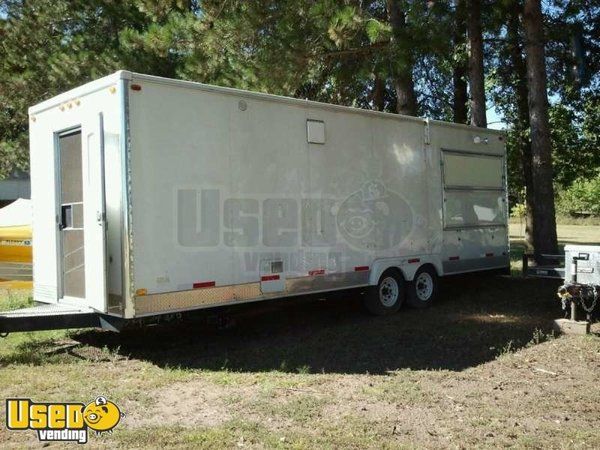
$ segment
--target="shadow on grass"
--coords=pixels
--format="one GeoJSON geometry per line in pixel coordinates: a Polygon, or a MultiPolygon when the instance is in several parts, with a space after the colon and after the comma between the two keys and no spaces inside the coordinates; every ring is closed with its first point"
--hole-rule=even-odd
{"type": "Polygon", "coordinates": [[[149,361],[161,367],[179,367],[185,369],[248,371],[268,371],[342,373],[384,373],[390,370],[407,369],[434,369],[461,370],[493,360],[506,349],[516,350],[529,343],[537,329],[549,333],[553,319],[561,315],[559,302],[554,299],[558,281],[475,275],[448,278],[443,281],[440,295],[435,306],[426,310],[402,309],[398,314],[387,317],[372,317],[364,314],[360,306],[361,292],[338,294],[331,300],[303,302],[289,300],[232,311],[235,325],[225,330],[219,330],[199,320],[126,331],[120,334],[96,331],[86,332],[73,336],[77,341],[97,347],[106,347],[131,358],[149,361]]]}

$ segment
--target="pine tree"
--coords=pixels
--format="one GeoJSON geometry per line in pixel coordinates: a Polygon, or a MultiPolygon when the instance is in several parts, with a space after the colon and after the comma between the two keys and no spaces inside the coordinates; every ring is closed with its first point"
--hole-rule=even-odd
{"type": "Polygon", "coordinates": [[[523,20],[526,38],[526,58],[529,99],[529,112],[531,133],[532,155],[532,184],[533,192],[531,205],[533,216],[533,235],[534,251],[538,262],[543,261],[542,254],[557,254],[558,250],[556,228],[550,129],[549,124],[545,52],[544,47],[545,41],[543,27],[543,18],[540,0],[525,0],[523,20]]]}
{"type": "Polygon", "coordinates": [[[454,48],[453,75],[453,118],[454,122],[463,124],[467,123],[468,115],[468,87],[466,78],[468,69],[463,51],[466,47],[467,24],[467,15],[466,0],[455,0],[454,23],[454,36],[453,40],[454,48]]]}
{"type": "Polygon", "coordinates": [[[468,27],[469,51],[469,81],[471,104],[471,125],[484,128],[487,127],[485,83],[484,64],[484,53],[481,8],[481,0],[467,0],[467,5],[469,10],[467,23],[468,27]]]}
{"type": "Polygon", "coordinates": [[[124,25],[139,26],[141,17],[138,10],[125,1],[117,4],[111,1],[93,0],[89,1],[43,0],[29,1],[3,0],[0,7],[7,17],[0,21],[2,38],[0,48],[0,102],[2,106],[0,114],[0,177],[5,177],[17,170],[28,171],[28,107],[83,83],[107,74],[121,67],[119,56],[119,31],[124,25]]]}

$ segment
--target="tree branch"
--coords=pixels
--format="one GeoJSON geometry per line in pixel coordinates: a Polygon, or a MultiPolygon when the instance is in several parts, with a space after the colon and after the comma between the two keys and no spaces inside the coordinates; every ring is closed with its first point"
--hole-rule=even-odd
{"type": "Polygon", "coordinates": [[[319,57],[328,57],[349,56],[358,54],[369,53],[376,51],[383,50],[387,49],[390,43],[389,41],[382,41],[370,45],[366,47],[350,48],[350,49],[328,52],[316,54],[312,56],[319,57]]]}

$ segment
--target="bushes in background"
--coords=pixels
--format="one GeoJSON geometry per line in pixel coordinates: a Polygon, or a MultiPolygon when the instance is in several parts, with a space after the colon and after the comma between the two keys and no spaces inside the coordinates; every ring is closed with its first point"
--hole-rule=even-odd
{"type": "Polygon", "coordinates": [[[559,192],[556,204],[558,214],[571,216],[586,215],[600,216],[600,172],[595,177],[587,180],[580,179],[576,181],[568,188],[559,192]]]}

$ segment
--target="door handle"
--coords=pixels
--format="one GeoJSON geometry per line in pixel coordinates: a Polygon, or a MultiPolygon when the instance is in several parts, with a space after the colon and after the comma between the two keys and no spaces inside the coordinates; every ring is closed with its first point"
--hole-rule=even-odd
{"type": "Polygon", "coordinates": [[[59,225],[59,230],[64,230],[65,228],[72,227],[73,223],[73,210],[72,205],[61,205],[61,215],[59,225]]]}

